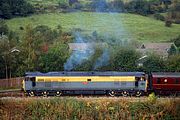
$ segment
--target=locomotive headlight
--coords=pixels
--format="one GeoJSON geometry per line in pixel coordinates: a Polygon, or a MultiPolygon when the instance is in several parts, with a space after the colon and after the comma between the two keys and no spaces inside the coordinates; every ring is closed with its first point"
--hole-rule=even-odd
{"type": "Polygon", "coordinates": [[[56,93],[59,94],[59,91],[56,93]]]}

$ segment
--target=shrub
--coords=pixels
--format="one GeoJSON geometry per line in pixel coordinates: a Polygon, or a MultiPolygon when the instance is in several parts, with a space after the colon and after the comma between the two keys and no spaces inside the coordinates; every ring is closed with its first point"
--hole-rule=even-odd
{"type": "Polygon", "coordinates": [[[24,27],[20,26],[19,28],[20,30],[24,30],[24,27]]]}
{"type": "Polygon", "coordinates": [[[155,103],[157,100],[157,98],[154,92],[150,94],[149,93],[148,100],[150,103],[155,103]]]}
{"type": "Polygon", "coordinates": [[[155,15],[154,13],[154,18],[158,20],[164,21],[165,19],[166,18],[162,15],[158,13],[156,13],[155,15]]]}
{"type": "Polygon", "coordinates": [[[176,47],[180,47],[180,34],[178,37],[172,40],[176,46],[176,47]]]}
{"type": "Polygon", "coordinates": [[[171,27],[172,25],[172,21],[169,19],[168,18],[165,22],[165,26],[167,27],[171,27]]]}

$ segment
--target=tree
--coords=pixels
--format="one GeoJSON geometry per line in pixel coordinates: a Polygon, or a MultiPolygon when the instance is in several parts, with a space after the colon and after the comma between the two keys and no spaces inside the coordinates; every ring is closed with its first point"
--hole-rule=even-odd
{"type": "Polygon", "coordinates": [[[12,72],[11,74],[12,69],[12,65],[15,55],[14,57],[14,52],[17,52],[12,49],[16,46],[14,45],[16,45],[14,41],[12,40],[14,39],[9,39],[8,36],[2,35],[0,37],[0,53],[1,57],[0,58],[3,65],[4,63],[3,67],[4,65],[4,71],[6,71],[2,73],[5,73],[6,78],[10,78],[9,77],[11,78],[12,72]]]}
{"type": "Polygon", "coordinates": [[[140,57],[138,53],[135,52],[135,50],[122,48],[118,48],[118,50],[114,52],[113,57],[111,62],[111,66],[113,66],[113,70],[122,71],[135,71],[136,69],[136,62],[139,57],[140,57]]]}
{"type": "Polygon", "coordinates": [[[41,55],[38,61],[39,67],[39,69],[38,70],[43,72],[54,71],[63,71],[64,69],[64,64],[69,56],[68,47],[68,45],[61,42],[56,42],[58,43],[53,43],[55,44],[51,46],[47,53],[45,53],[41,55]]]}
{"type": "Polygon", "coordinates": [[[172,22],[179,24],[180,22],[180,11],[179,13],[180,9],[180,1],[178,0],[173,0],[171,5],[170,8],[169,12],[168,13],[168,17],[167,18],[171,19],[172,22]]]}
{"type": "Polygon", "coordinates": [[[26,1],[24,0],[0,0],[0,17],[3,18],[7,19],[11,18],[15,16],[26,16],[30,14],[34,13],[34,9],[33,6],[26,1]]]}
{"type": "Polygon", "coordinates": [[[171,56],[170,56],[167,62],[168,62],[167,68],[168,66],[168,71],[175,72],[180,72],[180,55],[173,55],[171,56]]]}
{"type": "Polygon", "coordinates": [[[24,65],[26,65],[26,67],[25,67],[27,71],[34,71],[35,69],[35,64],[37,60],[37,56],[38,52],[36,51],[39,47],[38,40],[33,39],[34,35],[33,33],[33,29],[31,25],[27,25],[29,26],[26,26],[25,30],[25,34],[24,34],[22,43],[20,44],[22,44],[22,48],[21,48],[23,53],[24,59],[24,65]]]}
{"type": "Polygon", "coordinates": [[[63,9],[67,9],[69,6],[68,1],[66,0],[60,0],[59,3],[59,7],[63,9]]]}
{"type": "Polygon", "coordinates": [[[146,59],[146,60],[143,64],[143,70],[147,72],[161,72],[165,70],[166,69],[166,65],[164,60],[158,56],[153,54],[150,54],[146,59]]]}
{"type": "Polygon", "coordinates": [[[178,37],[173,40],[175,45],[178,47],[180,47],[180,34],[178,37]]]}
{"type": "Polygon", "coordinates": [[[9,32],[8,26],[6,25],[4,20],[0,19],[0,35],[7,35],[9,32]]]}
{"type": "Polygon", "coordinates": [[[168,52],[170,54],[168,55],[173,55],[177,54],[177,47],[176,49],[175,45],[171,45],[171,47],[168,52]]]}
{"type": "Polygon", "coordinates": [[[69,5],[71,6],[76,3],[78,3],[78,0],[69,0],[69,5]]]}

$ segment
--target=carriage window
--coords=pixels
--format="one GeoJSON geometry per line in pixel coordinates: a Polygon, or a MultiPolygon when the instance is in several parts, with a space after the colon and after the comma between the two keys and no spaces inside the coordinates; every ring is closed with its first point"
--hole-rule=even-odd
{"type": "Polygon", "coordinates": [[[92,81],[90,80],[92,79],[87,79],[88,82],[92,81]]]}
{"type": "Polygon", "coordinates": [[[35,77],[30,78],[30,81],[32,81],[32,87],[35,87],[36,85],[35,77]]]}
{"type": "Polygon", "coordinates": [[[159,78],[157,78],[157,84],[160,84],[161,83],[161,79],[159,78]]]}
{"type": "Polygon", "coordinates": [[[175,81],[175,84],[179,84],[179,80],[177,78],[175,81]]]}

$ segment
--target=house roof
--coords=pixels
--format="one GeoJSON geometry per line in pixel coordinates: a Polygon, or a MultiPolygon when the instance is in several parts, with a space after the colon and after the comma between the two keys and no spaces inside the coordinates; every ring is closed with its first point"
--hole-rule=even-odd
{"type": "Polygon", "coordinates": [[[145,43],[143,44],[136,50],[144,54],[148,52],[153,52],[159,55],[163,56],[167,56],[168,54],[169,49],[170,49],[173,44],[174,43],[145,43]]]}
{"type": "Polygon", "coordinates": [[[93,48],[93,45],[90,43],[69,43],[68,46],[69,44],[69,49],[72,50],[85,50],[93,48]]]}
{"type": "Polygon", "coordinates": [[[99,45],[102,47],[108,46],[107,45],[107,43],[69,43],[68,46],[69,44],[69,49],[72,50],[76,50],[80,51],[89,50],[99,45]]]}

